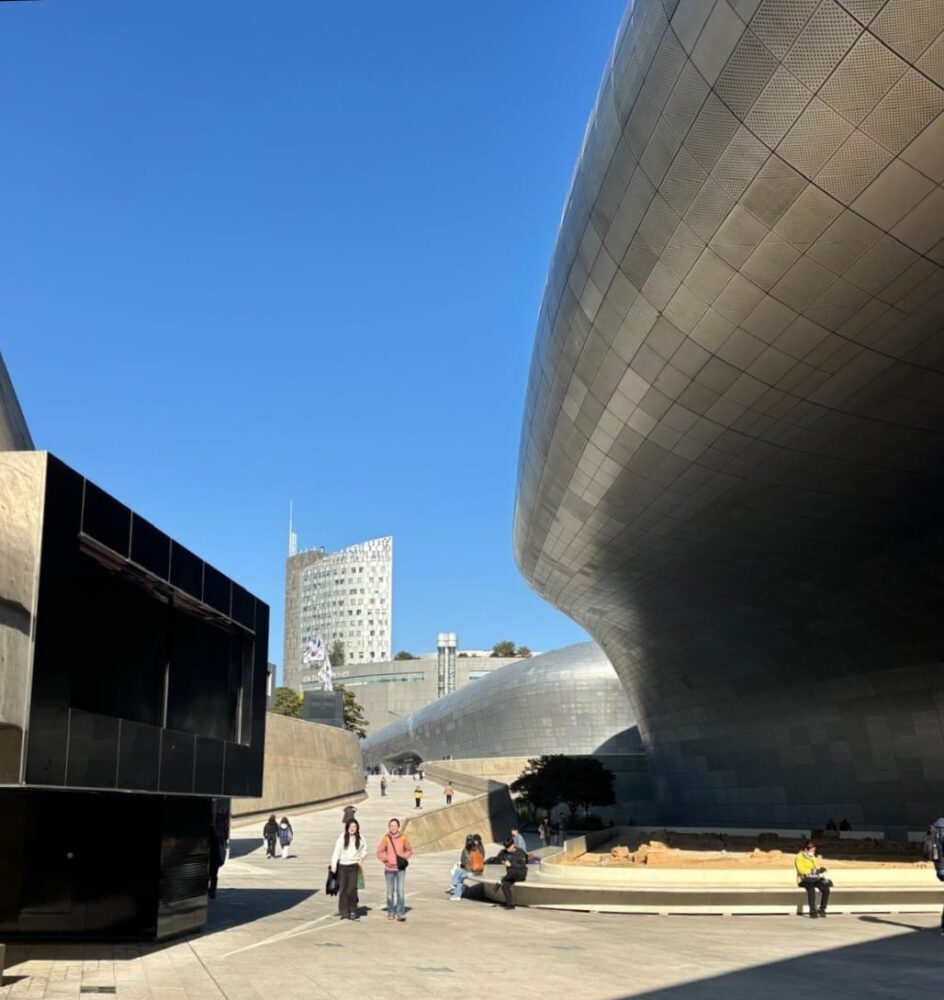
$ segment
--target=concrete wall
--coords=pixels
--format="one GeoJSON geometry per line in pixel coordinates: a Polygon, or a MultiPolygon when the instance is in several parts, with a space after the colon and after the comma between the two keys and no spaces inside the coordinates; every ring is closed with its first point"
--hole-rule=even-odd
{"type": "Polygon", "coordinates": [[[261,798],[233,799],[232,814],[234,818],[362,796],[365,786],[359,740],[354,734],[345,730],[289,718],[269,712],[266,717],[263,794],[261,798]]]}
{"type": "Polygon", "coordinates": [[[458,851],[464,846],[466,836],[470,833],[479,833],[486,843],[500,842],[518,822],[507,785],[499,786],[472,799],[437,809],[423,812],[406,820],[403,828],[417,854],[454,849],[458,851]]]}

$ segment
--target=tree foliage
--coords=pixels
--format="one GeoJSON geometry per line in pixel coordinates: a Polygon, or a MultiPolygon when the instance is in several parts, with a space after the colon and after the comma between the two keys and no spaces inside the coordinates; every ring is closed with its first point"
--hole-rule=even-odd
{"type": "Polygon", "coordinates": [[[515,655],[521,657],[526,658],[531,656],[532,652],[528,646],[522,645],[517,648],[515,655]]]}
{"type": "Polygon", "coordinates": [[[273,703],[272,712],[289,717],[298,719],[302,718],[303,696],[291,688],[282,686],[274,689],[273,696],[273,703]]]}
{"type": "Polygon", "coordinates": [[[353,732],[361,739],[365,739],[367,733],[366,727],[368,723],[364,715],[363,706],[358,703],[353,692],[341,684],[334,684],[334,690],[343,693],[343,707],[344,729],[353,732]]]}
{"type": "Polygon", "coordinates": [[[549,812],[559,804],[566,804],[572,818],[580,807],[586,814],[591,806],[606,806],[615,803],[613,787],[614,774],[593,756],[546,755],[539,758],[530,759],[524,772],[511,786],[511,790],[527,802],[531,807],[549,812]]]}
{"type": "Polygon", "coordinates": [[[505,640],[497,642],[493,647],[490,657],[511,657],[515,656],[515,651],[516,647],[514,642],[505,640]]]}
{"type": "Polygon", "coordinates": [[[328,654],[332,666],[339,666],[345,664],[345,648],[342,639],[336,639],[331,645],[328,654]]]}
{"type": "Polygon", "coordinates": [[[394,655],[394,661],[413,660],[418,658],[411,652],[405,650],[401,650],[394,655]]]}

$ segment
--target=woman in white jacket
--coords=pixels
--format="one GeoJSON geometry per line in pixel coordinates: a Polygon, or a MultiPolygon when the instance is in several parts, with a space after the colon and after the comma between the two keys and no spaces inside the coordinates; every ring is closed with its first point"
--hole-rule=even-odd
{"type": "Polygon", "coordinates": [[[357,910],[358,902],[357,886],[358,874],[362,862],[366,855],[366,842],[360,833],[358,820],[352,819],[346,825],[344,832],[338,837],[330,862],[330,868],[338,877],[338,910],[340,919],[350,919],[355,921],[359,919],[357,910]]]}

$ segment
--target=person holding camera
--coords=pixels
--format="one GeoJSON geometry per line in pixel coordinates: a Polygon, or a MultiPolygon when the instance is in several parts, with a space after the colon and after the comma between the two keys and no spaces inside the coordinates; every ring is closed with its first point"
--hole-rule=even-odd
{"type": "Polygon", "coordinates": [[[384,864],[387,904],[387,920],[405,921],[405,873],[413,852],[410,842],[400,831],[400,821],[396,818],[390,818],[388,825],[388,833],[381,839],[375,855],[384,864]]]}
{"type": "Polygon", "coordinates": [[[809,914],[811,918],[825,917],[832,883],[825,875],[827,869],[820,864],[820,860],[816,855],[816,845],[811,839],[804,843],[802,850],[796,855],[795,864],[798,886],[807,890],[809,914]],[[820,905],[818,911],[816,907],[816,889],[820,890],[820,905]]]}
{"type": "Polygon", "coordinates": [[[495,857],[488,859],[487,864],[504,864],[506,871],[500,883],[505,902],[505,909],[515,909],[513,886],[515,882],[525,880],[527,876],[527,857],[526,852],[518,848],[513,837],[509,836],[504,841],[504,848],[495,857]]]}

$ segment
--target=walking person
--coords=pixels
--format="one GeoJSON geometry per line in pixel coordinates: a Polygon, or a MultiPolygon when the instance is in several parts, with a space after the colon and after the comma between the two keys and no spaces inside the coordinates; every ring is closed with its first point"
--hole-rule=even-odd
{"type": "MultiPolygon", "coordinates": [[[[933,863],[936,876],[939,881],[944,882],[944,817],[936,820],[929,828],[924,843],[924,857],[933,863]]],[[[942,909],[941,920],[941,936],[944,937],[944,909],[942,909]]]]}
{"type": "Polygon", "coordinates": [[[514,840],[515,845],[518,850],[526,854],[527,852],[525,837],[521,833],[519,827],[516,826],[511,828],[510,833],[511,838],[514,840]]]}
{"type": "Polygon", "coordinates": [[[423,795],[423,790],[418,784],[414,789],[415,808],[418,809],[422,808],[421,804],[423,795]]]}
{"type": "Polygon", "coordinates": [[[448,781],[444,789],[445,798],[447,806],[451,805],[455,790],[453,785],[451,781],[448,781]]]}
{"type": "Polygon", "coordinates": [[[510,836],[505,839],[503,850],[495,857],[488,859],[487,864],[504,864],[506,871],[500,883],[505,902],[505,909],[515,909],[514,892],[514,882],[523,881],[527,878],[527,858],[525,852],[517,848],[514,839],[510,836]]]}
{"type": "Polygon", "coordinates": [[[828,903],[832,882],[824,876],[826,868],[821,866],[820,859],[816,857],[816,847],[813,841],[809,840],[804,845],[801,851],[795,856],[795,866],[797,877],[797,884],[806,890],[808,899],[809,916],[813,918],[826,917],[828,903]],[[816,907],[816,889],[820,890],[820,905],[818,911],[816,907]]]}
{"type": "Polygon", "coordinates": [[[289,856],[289,848],[293,839],[293,831],[290,823],[287,817],[283,816],[279,824],[277,837],[280,845],[282,859],[287,859],[289,856]]]}
{"type": "Polygon", "coordinates": [[[540,822],[538,829],[539,836],[543,847],[547,847],[549,845],[551,836],[551,831],[547,816],[544,816],[540,822]]]}
{"type": "Polygon", "coordinates": [[[330,870],[338,876],[338,913],[340,919],[359,920],[358,907],[359,903],[357,885],[362,863],[367,853],[366,842],[360,833],[359,822],[352,818],[336,841],[330,863],[330,870]]]}
{"type": "Polygon", "coordinates": [[[263,828],[263,835],[266,845],[266,859],[275,858],[275,845],[279,830],[279,825],[274,814],[271,814],[263,828]]]}
{"type": "Polygon", "coordinates": [[[386,776],[382,776],[380,782],[380,787],[381,797],[385,797],[387,789],[387,781],[386,776]]]}
{"type": "Polygon", "coordinates": [[[400,831],[400,821],[396,818],[390,818],[388,825],[388,831],[383,837],[377,847],[376,856],[384,865],[387,905],[387,920],[405,921],[405,880],[406,870],[413,852],[409,841],[400,831]]]}

